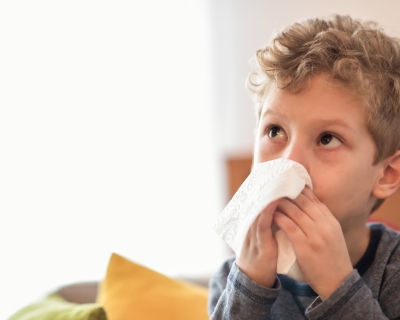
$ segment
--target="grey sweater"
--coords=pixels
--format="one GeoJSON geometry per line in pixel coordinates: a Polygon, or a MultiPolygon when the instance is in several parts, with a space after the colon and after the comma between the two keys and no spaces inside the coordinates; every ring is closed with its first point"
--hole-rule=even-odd
{"type": "Polygon", "coordinates": [[[223,319],[247,320],[276,319],[292,320],[299,319],[360,319],[364,320],[373,319],[400,319],[400,233],[392,230],[380,224],[371,224],[371,239],[367,250],[350,275],[334,293],[323,302],[308,284],[295,281],[287,276],[278,274],[275,284],[272,289],[259,286],[242,273],[235,263],[235,257],[228,259],[210,281],[210,292],[208,309],[212,320],[223,319]]]}

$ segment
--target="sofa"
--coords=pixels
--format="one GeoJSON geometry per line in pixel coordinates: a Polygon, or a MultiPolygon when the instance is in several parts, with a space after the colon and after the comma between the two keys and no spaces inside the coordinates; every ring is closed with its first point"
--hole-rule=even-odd
{"type": "Polygon", "coordinates": [[[208,320],[207,306],[209,277],[199,278],[169,277],[127,259],[117,254],[113,253],[110,258],[105,278],[98,281],[74,283],[62,286],[42,299],[30,304],[19,310],[8,319],[11,320],[119,320],[142,319],[151,320],[155,319],[172,320],[208,320]]]}

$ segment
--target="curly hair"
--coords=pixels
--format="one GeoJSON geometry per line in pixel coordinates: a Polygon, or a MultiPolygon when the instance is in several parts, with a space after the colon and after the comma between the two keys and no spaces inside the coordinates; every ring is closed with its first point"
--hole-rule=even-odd
{"type": "Polygon", "coordinates": [[[400,149],[400,39],[390,37],[381,30],[376,23],[355,20],[348,16],[335,15],[327,19],[311,19],[291,25],[278,34],[267,47],[257,51],[255,58],[257,66],[256,71],[250,74],[247,84],[249,88],[255,95],[257,117],[259,117],[265,98],[274,83],[278,88],[296,93],[303,91],[307,86],[311,78],[320,74],[327,73],[334,84],[339,84],[362,99],[367,111],[367,126],[376,144],[375,164],[388,157],[400,149]]]}

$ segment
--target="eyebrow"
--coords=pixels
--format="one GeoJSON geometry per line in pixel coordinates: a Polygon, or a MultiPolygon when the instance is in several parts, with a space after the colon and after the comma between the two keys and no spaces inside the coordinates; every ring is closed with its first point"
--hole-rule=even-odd
{"type": "Polygon", "coordinates": [[[280,114],[270,109],[266,109],[265,111],[261,113],[260,118],[261,118],[266,115],[270,114],[275,115],[280,115],[280,114]]]}
{"type": "MultiPolygon", "coordinates": [[[[322,126],[334,125],[349,129],[353,131],[357,131],[355,129],[346,122],[341,119],[320,119],[319,118],[318,123],[322,126]]],[[[285,118],[285,115],[274,110],[268,109],[266,110],[261,115],[260,120],[262,120],[262,118],[268,115],[276,116],[285,118]]]]}

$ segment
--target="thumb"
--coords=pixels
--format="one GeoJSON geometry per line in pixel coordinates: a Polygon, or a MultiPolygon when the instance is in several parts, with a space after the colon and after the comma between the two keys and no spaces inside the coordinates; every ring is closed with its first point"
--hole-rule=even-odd
{"type": "Polygon", "coordinates": [[[262,243],[268,238],[272,236],[272,229],[273,213],[275,212],[278,202],[278,200],[276,200],[267,205],[260,213],[259,215],[257,227],[257,237],[258,241],[262,243]]]}

